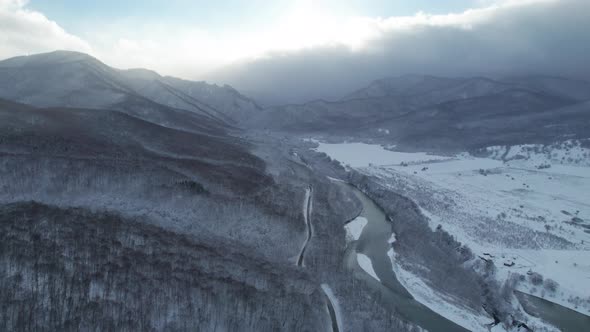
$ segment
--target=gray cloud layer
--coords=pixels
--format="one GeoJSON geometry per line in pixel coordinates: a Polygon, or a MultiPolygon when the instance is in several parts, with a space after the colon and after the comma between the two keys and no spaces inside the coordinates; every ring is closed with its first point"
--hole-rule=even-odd
{"type": "Polygon", "coordinates": [[[371,41],[361,50],[354,51],[345,46],[320,47],[296,52],[270,55],[262,59],[234,65],[211,75],[209,79],[230,83],[237,88],[269,102],[299,102],[315,98],[336,97],[366,84],[372,80],[387,76],[407,74],[425,74],[450,76],[547,74],[590,79],[590,0],[534,1],[527,4],[500,6],[479,12],[470,11],[462,14],[423,20],[418,19],[413,24],[398,26],[393,19],[393,28],[384,28],[379,37],[371,41]]]}

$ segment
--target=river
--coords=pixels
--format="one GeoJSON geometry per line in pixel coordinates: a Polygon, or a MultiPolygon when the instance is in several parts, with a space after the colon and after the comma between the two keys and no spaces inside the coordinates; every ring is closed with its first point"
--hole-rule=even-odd
{"type": "Polygon", "coordinates": [[[351,185],[341,184],[348,186],[356,195],[363,204],[363,211],[360,216],[365,217],[368,221],[362,232],[359,239],[351,244],[346,252],[345,259],[346,267],[355,271],[356,276],[364,280],[378,293],[383,304],[403,318],[416,324],[432,332],[438,332],[469,331],[431,310],[414,299],[398,280],[394,272],[391,260],[386,252],[391,248],[388,242],[392,234],[392,227],[381,208],[363,193],[351,185]],[[376,280],[364,271],[357,263],[356,253],[362,253],[370,258],[375,272],[381,281],[376,280]]]}
{"type": "MultiPolygon", "coordinates": [[[[394,272],[391,260],[387,253],[390,248],[388,241],[392,234],[392,228],[383,210],[361,191],[349,184],[339,183],[351,189],[362,203],[363,209],[361,216],[368,220],[358,240],[351,243],[347,249],[345,256],[345,266],[354,271],[355,276],[367,282],[380,296],[380,301],[390,309],[395,311],[403,318],[433,332],[469,331],[436,313],[414,299],[398,280],[394,272]],[[362,253],[370,258],[376,275],[380,278],[380,282],[372,277],[360,267],[357,261],[357,253],[362,253]]],[[[590,331],[590,317],[540,298],[522,293],[516,292],[517,297],[529,314],[539,317],[565,332],[573,332],[590,331]]]]}
{"type": "Polygon", "coordinates": [[[516,291],[515,293],[527,313],[534,316],[540,317],[544,320],[550,323],[564,332],[573,332],[590,331],[590,317],[541,298],[516,291]]]}

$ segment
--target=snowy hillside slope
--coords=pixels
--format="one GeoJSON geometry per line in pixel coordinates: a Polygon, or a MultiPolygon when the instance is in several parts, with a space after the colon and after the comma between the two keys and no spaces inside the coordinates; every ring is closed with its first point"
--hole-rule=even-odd
{"type": "Polygon", "coordinates": [[[31,202],[21,202],[0,206],[0,255],[1,259],[0,302],[4,303],[0,327],[3,331],[26,330],[114,330],[127,331],[148,330],[155,331],[176,330],[273,331],[281,329],[293,330],[326,331],[330,327],[327,315],[317,308],[327,305],[322,291],[310,274],[290,265],[265,263],[239,244],[202,236],[198,239],[139,221],[144,218],[128,218],[115,213],[77,208],[63,208],[31,202]]]}
{"type": "Polygon", "coordinates": [[[229,122],[240,122],[260,111],[260,107],[252,100],[242,95],[237,91],[228,85],[222,86],[213,85],[202,82],[189,81],[167,76],[161,76],[156,73],[149,75],[142,75],[142,70],[125,70],[119,72],[120,74],[134,91],[143,96],[151,99],[159,103],[172,107],[190,110],[199,113],[206,113],[229,122]]]}
{"type": "Polygon", "coordinates": [[[572,99],[579,101],[585,101],[590,100],[590,82],[576,79],[568,79],[560,77],[548,76],[537,76],[524,76],[503,78],[502,81],[511,84],[513,84],[533,90],[572,99]]]}
{"type": "Polygon", "coordinates": [[[390,96],[409,101],[416,106],[420,106],[437,104],[453,100],[471,98],[494,94],[513,89],[517,87],[516,85],[505,83],[482,77],[464,78],[450,78],[430,76],[414,75],[406,75],[406,76],[387,78],[376,80],[368,86],[344,97],[343,100],[363,99],[390,96]]]}
{"type": "Polygon", "coordinates": [[[41,107],[57,107],[111,108],[131,99],[146,100],[172,108],[178,108],[198,113],[218,120],[237,121],[252,112],[256,112],[259,108],[254,102],[228,86],[221,87],[203,82],[193,82],[162,76],[152,71],[143,69],[121,70],[113,68],[86,54],[67,51],[58,51],[41,54],[12,58],[0,62],[0,97],[14,101],[41,107]]]}
{"type": "Polygon", "coordinates": [[[422,75],[405,75],[397,77],[391,77],[375,80],[367,86],[345,96],[342,100],[362,99],[389,96],[403,96],[408,98],[421,96],[422,101],[416,101],[425,104],[434,104],[452,100],[463,99],[499,93],[506,90],[522,89],[532,92],[543,93],[577,101],[585,101],[590,99],[590,82],[579,80],[547,76],[531,76],[509,77],[501,79],[492,79],[484,77],[453,78],[422,75]]]}
{"type": "MultiPolygon", "coordinates": [[[[58,206],[113,210],[123,213],[148,215],[165,227],[189,233],[215,234],[236,239],[259,247],[278,239],[293,238],[297,222],[285,215],[282,195],[294,195],[285,188],[275,184],[266,171],[266,163],[250,152],[251,144],[220,132],[215,135],[199,132],[198,127],[191,131],[178,130],[156,124],[116,111],[60,108],[37,109],[5,101],[0,104],[0,204],[30,200],[58,206]],[[274,202],[264,198],[273,192],[274,202]],[[283,215],[273,217],[278,209],[283,215]],[[222,217],[224,224],[216,223],[222,217]]],[[[275,257],[286,260],[298,250],[299,241],[282,241],[283,245],[272,252],[275,257]]],[[[184,121],[190,125],[189,117],[184,121]]]]}

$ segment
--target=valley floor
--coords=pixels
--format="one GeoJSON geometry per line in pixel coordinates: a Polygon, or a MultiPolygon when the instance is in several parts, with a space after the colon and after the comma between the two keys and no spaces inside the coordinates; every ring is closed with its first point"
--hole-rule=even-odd
{"type": "MultiPolygon", "coordinates": [[[[546,157],[532,153],[526,154],[526,149],[518,149],[519,157],[506,160],[500,158],[516,154],[514,150],[490,155],[484,158],[475,157],[467,153],[451,156],[439,156],[422,153],[405,153],[386,150],[380,146],[357,143],[328,144],[320,143],[316,150],[327,154],[332,158],[367,175],[376,177],[394,191],[415,201],[430,220],[431,228],[441,227],[471,248],[475,255],[495,263],[497,278],[501,283],[511,279],[520,291],[544,298],[587,315],[590,314],[590,194],[590,167],[582,162],[586,158],[569,158],[570,150],[558,149],[546,157]],[[555,290],[550,279],[557,283],[555,290]],[[535,278],[539,274],[543,279],[535,278]]],[[[424,289],[411,273],[396,272],[402,281],[418,299],[424,289]]],[[[588,151],[573,151],[579,154],[588,151]]]]}

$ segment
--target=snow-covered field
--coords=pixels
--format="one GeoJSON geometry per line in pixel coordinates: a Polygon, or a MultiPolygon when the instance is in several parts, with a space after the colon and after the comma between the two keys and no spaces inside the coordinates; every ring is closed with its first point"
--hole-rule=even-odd
{"type": "Polygon", "coordinates": [[[362,143],[351,143],[329,144],[314,141],[319,144],[318,151],[326,153],[330,157],[350,166],[355,168],[360,167],[366,167],[372,165],[393,165],[398,164],[402,161],[409,162],[418,162],[426,160],[441,160],[448,159],[448,157],[435,156],[424,153],[408,153],[385,150],[379,145],[374,145],[362,143]]]}
{"type": "MultiPolygon", "coordinates": [[[[493,260],[498,269],[498,278],[502,281],[517,273],[526,276],[517,286],[519,290],[542,297],[586,314],[590,314],[590,163],[588,150],[573,142],[568,141],[561,144],[542,146],[489,147],[486,158],[478,158],[465,153],[452,157],[431,155],[424,153],[403,153],[386,150],[380,146],[357,143],[327,144],[321,142],[316,150],[366,174],[376,176],[394,191],[413,199],[429,219],[432,229],[439,225],[471,248],[476,255],[493,260]],[[553,292],[543,284],[533,285],[530,279],[533,272],[558,282],[558,288],[553,292]]],[[[410,291],[422,289],[419,281],[413,280],[401,271],[396,271],[403,281],[404,275],[409,278],[406,283],[410,291]]]]}
{"type": "Polygon", "coordinates": [[[559,164],[586,166],[590,166],[590,149],[582,146],[579,141],[571,140],[549,145],[532,144],[518,145],[509,147],[503,146],[494,146],[486,148],[485,151],[491,158],[507,161],[514,160],[526,160],[530,163],[536,163],[538,167],[542,165],[559,164]]]}

